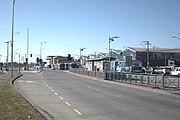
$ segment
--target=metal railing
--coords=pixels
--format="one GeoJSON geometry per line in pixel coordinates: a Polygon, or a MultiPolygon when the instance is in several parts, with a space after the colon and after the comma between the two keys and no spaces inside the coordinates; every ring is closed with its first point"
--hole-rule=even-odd
{"type": "Polygon", "coordinates": [[[117,81],[124,82],[132,84],[142,85],[143,86],[147,86],[155,88],[162,88],[160,89],[173,88],[180,89],[180,76],[173,76],[161,74],[143,74],[129,73],[113,72],[105,72],[105,79],[108,80],[113,80],[117,81]]]}
{"type": "Polygon", "coordinates": [[[125,83],[131,84],[144,86],[156,88],[163,89],[173,88],[174,89],[180,90],[180,76],[173,76],[161,74],[151,74],[131,73],[115,72],[116,71],[110,72],[109,71],[105,72],[89,71],[82,69],[71,69],[68,71],[75,73],[87,76],[99,78],[101,79],[115,81],[125,83]]]}

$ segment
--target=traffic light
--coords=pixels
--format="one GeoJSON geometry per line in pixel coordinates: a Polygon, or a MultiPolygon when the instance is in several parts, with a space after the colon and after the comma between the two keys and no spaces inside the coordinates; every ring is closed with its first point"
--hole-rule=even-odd
{"type": "Polygon", "coordinates": [[[28,62],[28,58],[26,58],[26,62],[28,62]]]}
{"type": "Polygon", "coordinates": [[[40,64],[42,64],[42,59],[39,59],[40,64]]]}
{"type": "Polygon", "coordinates": [[[30,57],[32,57],[32,54],[30,54],[30,57]]]}
{"type": "Polygon", "coordinates": [[[36,61],[38,64],[39,62],[39,58],[37,56],[36,61]]]}

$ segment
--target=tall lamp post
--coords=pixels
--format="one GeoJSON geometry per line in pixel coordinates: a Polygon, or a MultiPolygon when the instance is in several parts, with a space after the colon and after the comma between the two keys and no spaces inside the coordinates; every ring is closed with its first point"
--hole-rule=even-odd
{"type": "Polygon", "coordinates": [[[81,52],[85,49],[87,48],[80,48],[80,59],[79,57],[80,63],[80,67],[82,65],[81,56],[81,52]]]}
{"type": "Polygon", "coordinates": [[[173,36],[171,37],[179,40],[180,40],[180,38],[175,36],[173,36]]]}
{"type": "Polygon", "coordinates": [[[13,41],[14,37],[14,17],[15,5],[15,1],[17,0],[13,0],[13,4],[12,15],[12,34],[11,47],[11,78],[13,78],[13,45],[14,39],[13,41]]]}
{"type": "Polygon", "coordinates": [[[47,42],[42,42],[40,46],[40,67],[42,71],[42,44],[46,43],[47,42]]]}
{"type": "Polygon", "coordinates": [[[149,66],[149,50],[150,42],[148,41],[142,41],[146,44],[144,45],[147,45],[147,69],[149,66]]]}
{"type": "Polygon", "coordinates": [[[115,38],[120,38],[118,36],[110,37],[109,35],[109,72],[111,69],[111,59],[110,61],[111,56],[110,49],[111,51],[110,44],[112,42],[113,42],[115,38]]]}

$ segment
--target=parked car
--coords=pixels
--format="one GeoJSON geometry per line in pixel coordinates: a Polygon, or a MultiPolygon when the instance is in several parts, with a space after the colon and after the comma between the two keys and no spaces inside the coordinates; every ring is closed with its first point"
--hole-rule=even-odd
{"type": "Polygon", "coordinates": [[[172,68],[167,66],[168,67],[159,67],[154,69],[153,73],[156,74],[171,74],[172,68]]]}
{"type": "Polygon", "coordinates": [[[152,74],[154,71],[155,70],[151,67],[149,67],[145,69],[145,73],[148,74],[152,74]]]}
{"type": "Polygon", "coordinates": [[[128,73],[129,71],[129,67],[118,67],[117,66],[116,71],[124,73],[128,73]]]}
{"type": "Polygon", "coordinates": [[[176,75],[180,76],[180,67],[175,68],[172,72],[171,70],[171,75],[173,75],[178,76],[176,75]]]}
{"type": "Polygon", "coordinates": [[[134,73],[142,73],[143,70],[142,67],[138,66],[131,66],[130,69],[131,72],[134,73]]]}
{"type": "Polygon", "coordinates": [[[173,68],[169,66],[168,68],[168,66],[164,68],[166,69],[165,74],[169,74],[170,76],[172,69],[173,68]]]}

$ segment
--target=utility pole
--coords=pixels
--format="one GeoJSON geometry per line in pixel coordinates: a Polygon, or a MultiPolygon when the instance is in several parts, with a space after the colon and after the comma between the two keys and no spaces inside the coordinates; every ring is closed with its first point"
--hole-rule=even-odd
{"type": "Polygon", "coordinates": [[[82,56],[81,53],[84,49],[87,49],[85,48],[80,48],[80,59],[79,57],[80,63],[80,67],[82,67],[83,60],[81,56],[82,56]]]}
{"type": "Polygon", "coordinates": [[[46,43],[47,42],[42,42],[40,45],[40,61],[39,62],[41,63],[39,63],[41,70],[43,69],[43,65],[42,61],[43,63],[42,56],[42,44],[46,43]]]}
{"type": "Polygon", "coordinates": [[[110,43],[114,41],[114,39],[119,38],[118,36],[110,37],[109,35],[109,71],[111,71],[111,58],[110,60],[111,56],[111,52],[110,49],[111,51],[110,44],[110,43]]]}
{"type": "Polygon", "coordinates": [[[15,1],[17,0],[13,0],[13,4],[12,17],[12,35],[11,48],[11,78],[13,78],[13,49],[14,35],[14,13],[15,9],[14,11],[15,5],[15,1]]]}
{"type": "Polygon", "coordinates": [[[149,48],[150,44],[149,41],[142,41],[145,43],[143,44],[147,46],[147,69],[149,66],[149,48]]]}

